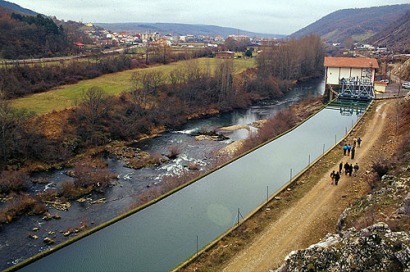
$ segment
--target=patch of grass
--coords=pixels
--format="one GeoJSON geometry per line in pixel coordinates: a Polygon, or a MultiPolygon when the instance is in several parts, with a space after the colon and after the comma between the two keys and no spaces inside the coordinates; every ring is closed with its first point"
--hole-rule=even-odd
{"type": "MultiPolygon", "coordinates": [[[[67,85],[42,93],[35,94],[25,97],[12,100],[12,104],[15,108],[24,109],[40,114],[50,113],[54,110],[58,111],[73,107],[79,99],[84,91],[92,87],[98,87],[103,89],[106,94],[111,95],[118,95],[122,92],[131,90],[132,86],[131,77],[134,72],[143,69],[149,71],[159,71],[165,75],[167,75],[175,69],[182,69],[187,61],[180,61],[164,65],[152,66],[148,68],[139,68],[116,73],[103,75],[97,78],[81,81],[75,84],[67,85]]],[[[212,58],[201,58],[196,60],[200,68],[204,71],[209,71],[212,73],[218,63],[224,60],[212,58]]],[[[247,69],[256,65],[255,59],[234,59],[234,69],[235,73],[239,73],[247,69]]]]}

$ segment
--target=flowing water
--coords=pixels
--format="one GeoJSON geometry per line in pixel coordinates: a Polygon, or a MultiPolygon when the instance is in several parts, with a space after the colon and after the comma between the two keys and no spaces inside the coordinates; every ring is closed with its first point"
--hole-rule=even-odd
{"type": "MultiPolygon", "coordinates": [[[[303,143],[295,150],[297,144],[290,144],[283,153],[305,151],[313,158],[323,152],[323,145],[327,148],[334,144],[336,135],[339,139],[358,117],[354,113],[341,124],[338,118],[343,115],[331,109],[328,114],[324,114],[314,130],[332,142],[323,143],[318,139],[313,141],[320,142],[311,151],[306,147],[314,144],[305,142],[306,131],[292,132],[274,142],[281,142],[272,154],[256,158],[251,157],[262,152],[264,148],[247,156],[217,172],[223,176],[214,177],[215,173],[154,205],[146,209],[29,266],[25,269],[33,270],[50,271],[64,267],[69,271],[84,270],[128,270],[132,267],[138,270],[161,271],[168,270],[191,255],[197,246],[201,247],[234,224],[237,209],[244,215],[256,207],[266,195],[267,187],[271,194],[278,188],[283,180],[289,179],[289,171],[296,173],[306,165],[308,155],[300,162],[289,162],[276,150],[284,147],[290,137],[294,137],[296,143],[303,143]],[[322,123],[327,120],[334,122],[339,122],[337,128],[331,128],[328,133],[323,133],[322,123]],[[257,167],[261,166],[270,170],[266,177],[257,167]],[[96,267],[92,260],[98,261],[100,257],[107,261],[96,267]],[[66,260],[68,265],[48,260],[61,259],[57,255],[66,260]],[[175,245],[174,239],[181,242],[187,246],[175,245]],[[264,165],[266,158],[270,158],[269,165],[264,165]],[[151,250],[141,251],[149,246],[153,246],[151,250]],[[175,223],[187,222],[184,227],[175,223]],[[220,202],[225,199],[230,199],[230,203],[220,202]],[[123,258],[133,260],[130,264],[123,258]],[[104,239],[115,239],[116,243],[104,239]],[[131,225],[132,231],[126,231],[131,225]],[[273,167],[280,167],[276,171],[273,167]],[[222,188],[217,187],[223,184],[222,188]]],[[[135,201],[136,196],[148,187],[161,182],[163,175],[178,175],[183,173],[189,163],[194,162],[206,169],[211,162],[210,153],[236,140],[245,138],[248,134],[248,130],[238,130],[227,135],[230,139],[222,142],[208,141],[196,141],[190,134],[200,130],[211,130],[225,126],[249,124],[257,120],[267,118],[292,104],[309,95],[322,95],[324,88],[323,80],[317,80],[297,87],[280,100],[263,102],[246,110],[236,111],[188,123],[182,130],[165,133],[157,137],[140,142],[135,146],[145,151],[167,154],[170,146],[176,146],[181,153],[178,158],[158,167],[136,170],[123,167],[122,161],[108,159],[109,168],[119,176],[118,185],[111,188],[103,195],[90,195],[93,200],[103,197],[107,199],[106,203],[94,204],[74,202],[69,211],[61,212],[62,220],[45,221],[36,216],[24,217],[16,221],[13,226],[4,226],[0,233],[0,269],[10,266],[47,248],[40,239],[35,241],[27,237],[34,227],[40,228],[36,233],[39,237],[51,236],[58,242],[66,239],[61,233],[69,227],[76,227],[82,222],[91,227],[112,218],[128,209],[135,201]]],[[[33,186],[32,191],[42,191],[47,188],[57,186],[61,181],[70,179],[63,170],[41,173],[41,178],[49,180],[49,184],[33,186]]]]}
{"type": "Polygon", "coordinates": [[[358,115],[341,114],[338,110],[324,109],[299,127],[282,137],[235,161],[191,185],[151,206],[70,245],[24,268],[22,271],[167,271],[183,261],[231,227],[240,219],[239,214],[245,216],[266,200],[266,191],[272,194],[290,179],[292,175],[299,172],[309,164],[310,160],[316,158],[333,145],[351,128],[358,119],[358,115]]]}

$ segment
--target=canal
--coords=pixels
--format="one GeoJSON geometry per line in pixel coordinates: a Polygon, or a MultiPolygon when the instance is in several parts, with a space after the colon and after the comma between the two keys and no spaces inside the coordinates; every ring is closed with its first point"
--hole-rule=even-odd
{"type": "Polygon", "coordinates": [[[314,160],[339,141],[356,122],[363,111],[363,107],[348,107],[338,105],[324,109],[294,130],[218,170],[159,202],[74,243],[23,268],[22,271],[168,271],[182,262],[237,223],[239,210],[243,218],[267,199],[267,191],[271,195],[314,160]]]}

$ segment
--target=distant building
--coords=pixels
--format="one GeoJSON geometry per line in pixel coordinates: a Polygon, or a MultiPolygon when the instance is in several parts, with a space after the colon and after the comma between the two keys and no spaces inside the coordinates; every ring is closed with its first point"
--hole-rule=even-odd
{"type": "Polygon", "coordinates": [[[216,54],[216,58],[225,59],[235,58],[234,57],[234,52],[230,51],[220,51],[222,52],[217,52],[216,54]]]}

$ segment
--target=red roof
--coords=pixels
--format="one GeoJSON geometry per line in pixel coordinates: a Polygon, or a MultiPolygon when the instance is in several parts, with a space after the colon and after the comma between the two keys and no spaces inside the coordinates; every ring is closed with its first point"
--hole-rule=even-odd
{"type": "Polygon", "coordinates": [[[336,57],[325,57],[324,62],[324,66],[327,67],[341,67],[362,68],[371,68],[378,69],[379,67],[377,60],[373,58],[362,58],[336,57]]]}
{"type": "Polygon", "coordinates": [[[374,83],[380,85],[382,85],[387,86],[388,84],[389,83],[379,81],[375,81],[374,83]]]}

